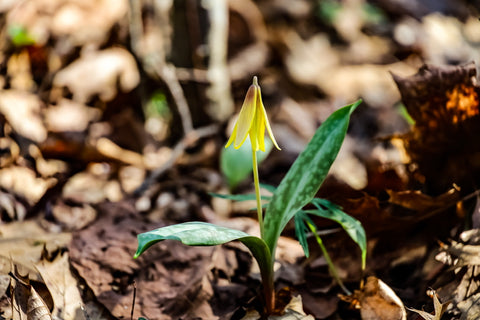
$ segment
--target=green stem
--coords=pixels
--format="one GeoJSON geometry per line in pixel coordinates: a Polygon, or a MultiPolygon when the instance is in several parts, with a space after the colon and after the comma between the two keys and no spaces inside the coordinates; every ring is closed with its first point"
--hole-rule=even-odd
{"type": "MultiPolygon", "coordinates": [[[[261,271],[261,275],[262,279],[265,302],[266,312],[269,315],[273,313],[275,306],[274,275],[273,267],[274,259],[269,259],[262,262],[264,263],[259,263],[261,271]]],[[[252,150],[253,173],[255,189],[257,209],[257,213],[260,229],[261,238],[264,239],[264,231],[263,210],[261,200],[259,179],[258,170],[257,155],[255,150],[252,150]]]]}
{"type": "Polygon", "coordinates": [[[322,240],[318,234],[315,226],[308,222],[306,223],[314,235],[320,247],[326,261],[329,267],[329,269],[332,275],[336,281],[342,289],[346,294],[347,295],[351,295],[351,293],[345,286],[340,278],[334,265],[324,245],[322,240]]]}
{"type": "Polygon", "coordinates": [[[262,240],[257,237],[252,236],[241,239],[242,242],[249,248],[258,264],[259,265],[263,288],[263,296],[265,308],[264,312],[268,315],[274,314],[275,306],[274,278],[273,262],[270,251],[266,243],[262,240]]]}
{"type": "Polygon", "coordinates": [[[260,234],[262,239],[264,239],[264,229],[263,212],[261,200],[260,189],[258,170],[257,158],[256,151],[252,149],[252,155],[253,173],[255,189],[257,208],[257,213],[260,229],[260,234]]]}

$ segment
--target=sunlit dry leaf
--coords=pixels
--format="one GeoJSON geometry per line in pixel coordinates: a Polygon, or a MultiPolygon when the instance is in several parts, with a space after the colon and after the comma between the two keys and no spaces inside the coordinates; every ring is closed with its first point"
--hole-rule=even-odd
{"type": "Polygon", "coordinates": [[[351,304],[360,310],[362,320],[383,320],[387,319],[392,320],[406,320],[406,313],[405,308],[402,302],[390,287],[381,280],[375,277],[369,276],[362,290],[356,290],[352,296],[341,296],[342,300],[353,303],[351,304]]]}
{"type": "Polygon", "coordinates": [[[49,106],[45,112],[45,118],[48,130],[53,132],[74,131],[82,131],[86,130],[89,123],[94,120],[98,119],[100,115],[100,110],[83,105],[67,99],[63,99],[54,106],[49,106]]]}
{"type": "Polygon", "coordinates": [[[43,300],[33,287],[31,287],[31,294],[28,300],[27,307],[27,318],[33,320],[52,320],[52,316],[48,308],[43,300]]]}
{"type": "MultiPolygon", "coordinates": [[[[450,244],[442,244],[442,251],[447,253],[451,258],[447,261],[451,261],[455,267],[470,266],[476,266],[480,265],[480,245],[475,245],[465,244],[452,240],[450,244]]],[[[441,259],[445,261],[445,258],[442,254],[443,259],[441,259]]]]}
{"type": "MultiPolygon", "coordinates": [[[[379,106],[395,103],[398,97],[395,87],[388,75],[389,70],[399,73],[414,72],[410,65],[402,62],[385,65],[370,64],[342,65],[340,59],[340,54],[325,35],[317,34],[305,40],[292,31],[279,31],[277,36],[278,40],[287,48],[284,59],[289,74],[295,81],[301,84],[316,86],[329,96],[338,98],[347,101],[356,99],[361,95],[368,105],[379,106]]],[[[364,44],[376,46],[382,50],[386,47],[384,41],[370,41],[368,40],[364,44]]],[[[375,52],[373,49],[368,51],[375,52]]]]}
{"type": "Polygon", "coordinates": [[[86,54],[57,73],[53,81],[53,85],[57,87],[68,87],[73,95],[73,100],[83,104],[94,95],[98,95],[103,101],[108,101],[114,98],[117,93],[117,83],[121,91],[128,92],[137,86],[140,80],[140,77],[135,60],[129,52],[121,48],[110,48],[102,51],[86,54]]]}
{"type": "Polygon", "coordinates": [[[427,312],[407,307],[408,310],[417,313],[423,318],[426,320],[440,320],[450,302],[443,303],[443,304],[439,302],[438,296],[434,290],[432,294],[433,295],[434,307],[434,314],[428,313],[427,312]]]}
{"type": "Polygon", "coordinates": [[[49,309],[44,300],[30,283],[28,276],[22,276],[15,267],[15,270],[10,273],[11,278],[11,285],[13,293],[12,296],[12,314],[14,319],[26,320],[24,319],[33,320],[53,320],[49,309]]]}
{"type": "Polygon", "coordinates": [[[77,285],[77,281],[73,276],[71,272],[67,253],[63,253],[58,255],[52,262],[44,260],[36,264],[36,268],[44,280],[47,287],[52,295],[54,306],[53,314],[61,319],[67,320],[84,319],[83,313],[79,312],[80,306],[82,302],[81,294],[77,285]]]}
{"type": "Polygon", "coordinates": [[[94,221],[97,215],[96,210],[91,206],[86,203],[82,203],[81,205],[75,206],[68,205],[63,202],[59,202],[54,204],[52,209],[55,219],[58,223],[62,224],[65,229],[71,231],[75,230],[79,230],[83,228],[94,221]]]}
{"type": "Polygon", "coordinates": [[[47,131],[42,121],[41,114],[41,107],[42,103],[39,97],[33,94],[24,91],[8,90],[0,91],[0,111],[5,117],[13,129],[15,131],[21,135],[36,142],[43,142],[47,136],[47,131]]]}
{"type": "Polygon", "coordinates": [[[34,88],[34,83],[30,68],[30,61],[27,49],[25,49],[20,52],[20,53],[12,55],[8,61],[7,66],[7,73],[11,78],[10,82],[12,89],[28,92],[34,88]]]}
{"type": "Polygon", "coordinates": [[[53,178],[43,179],[37,177],[35,172],[29,168],[16,166],[14,167],[9,167],[0,169],[0,186],[9,191],[25,197],[30,204],[36,203],[49,187],[53,186],[57,180],[53,178]]]}
{"type": "MultiPolygon", "coordinates": [[[[116,22],[126,15],[128,8],[128,2],[124,0],[119,1],[115,0],[86,0],[79,2],[64,0],[30,0],[20,2],[16,1],[12,9],[8,12],[7,19],[8,26],[15,25],[20,25],[25,27],[38,43],[44,44],[51,36],[60,38],[64,41],[62,45],[64,50],[67,50],[74,46],[81,46],[87,43],[91,43],[101,44],[108,36],[108,32],[116,22]]],[[[0,7],[5,4],[3,2],[0,7]]]]}

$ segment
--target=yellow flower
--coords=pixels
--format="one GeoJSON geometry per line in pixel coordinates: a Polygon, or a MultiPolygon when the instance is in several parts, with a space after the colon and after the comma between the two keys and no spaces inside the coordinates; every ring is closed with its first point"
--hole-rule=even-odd
{"type": "Polygon", "coordinates": [[[252,85],[251,85],[248,90],[237,121],[235,124],[232,134],[225,147],[226,148],[230,146],[233,143],[235,149],[238,149],[245,141],[249,135],[252,147],[252,150],[256,151],[260,150],[265,151],[265,147],[264,138],[266,129],[275,147],[280,150],[280,149],[273,135],[261,97],[261,90],[256,76],[254,76],[252,85]]]}

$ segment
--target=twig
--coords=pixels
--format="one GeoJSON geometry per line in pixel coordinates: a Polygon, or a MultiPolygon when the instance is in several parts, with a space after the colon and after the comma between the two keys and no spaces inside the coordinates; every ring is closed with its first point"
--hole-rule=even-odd
{"type": "Polygon", "coordinates": [[[231,94],[230,82],[227,61],[228,22],[228,0],[208,0],[204,2],[204,7],[208,9],[210,21],[210,27],[208,35],[208,42],[210,50],[210,54],[209,65],[207,73],[207,77],[211,84],[206,93],[210,101],[208,108],[208,113],[216,119],[222,121],[227,119],[234,112],[234,106],[231,94]]]}
{"type": "Polygon", "coordinates": [[[219,128],[218,125],[214,124],[196,129],[193,130],[181,140],[176,144],[169,159],[160,167],[151,172],[151,173],[135,191],[133,195],[138,196],[144,193],[148,188],[151,185],[165,172],[173,166],[180,157],[184,153],[185,149],[191,146],[196,143],[199,139],[216,134],[219,128]]]}
{"type": "Polygon", "coordinates": [[[131,312],[131,319],[129,320],[133,320],[134,312],[135,302],[136,298],[136,294],[137,286],[136,288],[136,283],[134,280],[133,285],[133,296],[131,312]]]}
{"type": "MultiPolygon", "coordinates": [[[[175,72],[175,67],[167,62],[164,48],[155,48],[148,51],[141,47],[142,43],[143,31],[141,12],[141,1],[130,0],[130,27],[131,45],[132,49],[143,65],[145,71],[151,74],[153,70],[153,76],[160,78],[166,85],[171,94],[179,113],[181,119],[184,135],[186,135],[193,130],[191,114],[183,91],[175,72]]],[[[159,20],[168,19],[168,14],[167,17],[158,17],[159,20]]],[[[161,44],[165,44],[166,40],[162,38],[161,44]]]]}

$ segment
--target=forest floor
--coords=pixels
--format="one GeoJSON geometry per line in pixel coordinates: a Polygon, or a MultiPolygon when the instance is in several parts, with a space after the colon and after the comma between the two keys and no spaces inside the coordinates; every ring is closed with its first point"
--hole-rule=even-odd
{"type": "Polygon", "coordinates": [[[323,241],[350,295],[333,280],[324,256],[309,236],[311,255],[307,259],[295,237],[294,226],[288,224],[278,244],[275,287],[286,296],[300,297],[305,315],[287,319],[480,319],[480,197],[480,102],[477,69],[480,59],[480,1],[311,0],[139,1],[115,0],[9,0],[0,2],[0,288],[0,319],[27,319],[139,319],[241,319],[256,304],[261,285],[258,268],[244,245],[234,242],[215,247],[188,247],[172,240],[159,243],[134,260],[138,233],[181,222],[201,220],[259,235],[253,201],[239,202],[214,197],[210,194],[250,194],[255,191],[250,174],[234,180],[222,164],[224,147],[253,76],[258,77],[273,132],[282,150],[272,150],[259,167],[260,182],[276,186],[319,127],[333,111],[360,98],[364,101],[352,115],[348,133],[338,156],[317,196],[334,202],[362,223],[367,235],[367,266],[361,269],[361,251],[342,229],[331,221],[316,219],[323,241]]]}

